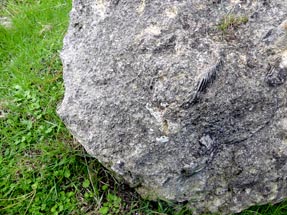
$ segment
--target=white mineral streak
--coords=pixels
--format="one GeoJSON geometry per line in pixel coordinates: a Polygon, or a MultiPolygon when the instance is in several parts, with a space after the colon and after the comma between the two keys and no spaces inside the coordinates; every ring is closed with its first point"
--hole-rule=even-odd
{"type": "Polygon", "coordinates": [[[157,36],[161,34],[161,28],[158,26],[156,25],[152,25],[148,27],[144,30],[144,34],[148,34],[157,36]]]}
{"type": "Polygon", "coordinates": [[[169,141],[169,137],[165,136],[162,136],[157,138],[156,139],[157,142],[165,143],[169,141]]]}
{"type": "Polygon", "coordinates": [[[168,18],[174,19],[177,15],[178,11],[177,7],[173,6],[174,7],[171,7],[165,10],[165,13],[168,18]]]}
{"type": "Polygon", "coordinates": [[[285,50],[282,54],[282,58],[281,65],[279,65],[283,68],[286,68],[287,70],[287,50],[285,50]]]}
{"type": "Polygon", "coordinates": [[[153,36],[157,36],[161,34],[161,30],[162,30],[159,26],[155,25],[151,25],[149,26],[143,30],[137,35],[135,37],[135,41],[136,43],[140,42],[140,40],[147,37],[148,38],[153,36]]]}
{"type": "Polygon", "coordinates": [[[140,15],[144,12],[146,5],[146,0],[141,0],[141,4],[140,5],[137,9],[137,11],[140,15]]]}
{"type": "Polygon", "coordinates": [[[281,125],[282,130],[286,132],[287,132],[287,118],[284,118],[280,120],[278,124],[279,124],[280,127],[281,125]]]}
{"type": "Polygon", "coordinates": [[[99,19],[104,19],[106,17],[107,3],[105,0],[95,0],[93,4],[92,5],[93,11],[97,12],[95,13],[101,18],[99,19]]]}
{"type": "Polygon", "coordinates": [[[160,124],[161,124],[163,120],[163,116],[164,112],[161,111],[156,108],[153,108],[151,104],[147,103],[146,106],[146,108],[149,112],[156,120],[157,123],[160,124]]]}

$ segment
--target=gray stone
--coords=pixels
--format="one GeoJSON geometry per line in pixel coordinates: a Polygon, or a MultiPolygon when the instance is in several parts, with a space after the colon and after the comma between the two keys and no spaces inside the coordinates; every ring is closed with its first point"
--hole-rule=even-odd
{"type": "Polygon", "coordinates": [[[287,33],[287,0],[270,1],[266,0],[224,0],[220,1],[198,0],[74,0],[69,29],[64,41],[64,47],[61,55],[64,67],[65,96],[62,103],[58,109],[58,113],[72,133],[88,152],[132,186],[143,196],[152,199],[164,199],[176,202],[186,202],[199,215],[207,212],[225,214],[241,211],[255,204],[277,203],[287,197],[287,33]]]}

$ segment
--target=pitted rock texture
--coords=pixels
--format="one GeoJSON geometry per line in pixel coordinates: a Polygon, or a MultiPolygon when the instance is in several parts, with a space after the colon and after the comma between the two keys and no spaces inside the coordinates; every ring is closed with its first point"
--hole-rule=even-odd
{"type": "Polygon", "coordinates": [[[64,41],[64,47],[61,55],[64,67],[65,96],[62,103],[58,109],[58,113],[72,133],[88,152],[136,189],[142,196],[154,199],[160,198],[178,202],[187,202],[196,214],[213,213],[227,214],[241,211],[255,204],[276,203],[287,197],[287,19],[287,0],[218,0],[74,0],[69,29],[64,41]]]}

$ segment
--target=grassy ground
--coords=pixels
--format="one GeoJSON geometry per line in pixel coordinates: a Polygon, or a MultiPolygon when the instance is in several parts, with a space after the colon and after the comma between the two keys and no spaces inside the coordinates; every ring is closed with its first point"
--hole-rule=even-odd
{"type": "MultiPolygon", "coordinates": [[[[56,106],[61,101],[64,90],[62,79],[62,68],[59,56],[62,44],[62,40],[68,25],[68,13],[71,7],[71,0],[0,0],[0,17],[9,17],[12,21],[12,27],[0,27],[0,168],[0,214],[128,214],[192,214],[183,207],[161,202],[155,203],[139,199],[136,193],[119,183],[94,159],[88,156],[83,149],[70,135],[55,113],[56,106]]],[[[283,215],[287,214],[287,202],[274,206],[253,207],[241,214],[270,214],[283,215]]]]}

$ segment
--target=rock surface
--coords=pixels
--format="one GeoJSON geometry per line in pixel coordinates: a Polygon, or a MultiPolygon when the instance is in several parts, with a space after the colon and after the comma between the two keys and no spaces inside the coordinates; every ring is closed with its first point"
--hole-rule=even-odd
{"type": "Polygon", "coordinates": [[[64,67],[65,97],[57,112],[73,134],[88,152],[126,181],[143,196],[152,199],[160,198],[178,202],[187,202],[196,214],[219,212],[225,214],[242,211],[252,205],[278,202],[287,197],[287,15],[287,0],[215,0],[74,0],[69,29],[64,41],[64,47],[61,55],[64,67]]]}

